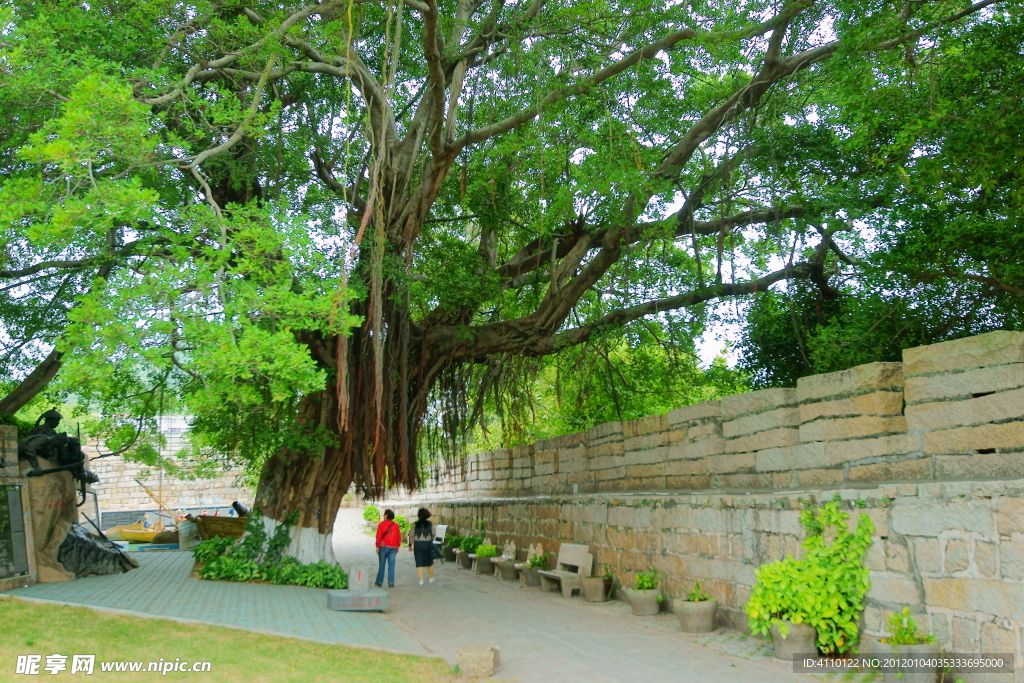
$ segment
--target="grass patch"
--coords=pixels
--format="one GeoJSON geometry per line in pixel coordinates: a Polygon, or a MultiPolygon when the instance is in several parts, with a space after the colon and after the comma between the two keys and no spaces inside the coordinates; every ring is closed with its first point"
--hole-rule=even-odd
{"type": "Polygon", "coordinates": [[[276,683],[280,682],[313,683],[446,683],[453,680],[452,669],[442,659],[391,654],[380,651],[319,644],[295,639],[281,638],[210,626],[108,614],[84,608],[32,603],[13,598],[0,599],[0,619],[5,637],[0,639],[0,681],[23,677],[14,675],[18,655],[39,654],[44,656],[56,653],[68,656],[67,670],[52,676],[41,668],[39,680],[132,681],[188,680],[200,683],[276,683]],[[155,661],[211,661],[210,673],[171,672],[101,673],[99,661],[155,661]],[[97,658],[93,676],[69,675],[73,654],[95,654],[97,658]]]}

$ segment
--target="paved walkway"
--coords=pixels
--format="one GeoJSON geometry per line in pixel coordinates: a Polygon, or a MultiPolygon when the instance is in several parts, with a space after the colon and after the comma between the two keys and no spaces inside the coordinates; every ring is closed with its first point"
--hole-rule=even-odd
{"type": "MultiPolygon", "coordinates": [[[[792,665],[767,656],[771,646],[735,631],[722,630],[710,635],[682,634],[675,616],[634,617],[625,602],[589,603],[577,597],[565,601],[559,593],[542,593],[539,588],[522,588],[519,583],[474,575],[450,563],[436,568],[437,583],[418,587],[412,554],[403,548],[399,553],[395,588],[390,591],[391,620],[427,649],[454,664],[456,647],[472,644],[497,645],[501,648],[501,665],[493,680],[523,683],[633,683],[637,681],[682,683],[711,681],[724,683],[811,682],[810,676],[792,673],[792,665]]],[[[336,528],[334,549],[341,564],[375,562],[373,537],[363,533],[359,510],[342,509],[336,528]]]]}
{"type": "Polygon", "coordinates": [[[304,587],[206,581],[188,578],[194,564],[191,551],[152,551],[133,553],[141,567],[123,574],[86,577],[72,582],[41,584],[11,591],[11,595],[121,610],[174,618],[186,619],[338,644],[379,647],[399,652],[423,655],[428,653],[384,614],[340,612],[328,610],[325,590],[304,587]]]}
{"type": "MultiPolygon", "coordinates": [[[[476,576],[451,564],[436,567],[437,583],[418,587],[411,553],[403,548],[399,553],[395,588],[391,590],[389,614],[335,612],[327,609],[325,591],[301,587],[202,581],[188,578],[192,565],[190,552],[137,552],[141,567],[126,574],[91,577],[60,584],[42,584],[12,591],[13,595],[124,610],[156,616],[193,620],[346,645],[381,647],[397,652],[440,655],[454,665],[456,648],[472,644],[499,645],[502,662],[494,680],[521,683],[632,683],[636,681],[750,683],[776,682],[809,683],[809,676],[792,673],[790,664],[771,658],[764,642],[729,630],[698,636],[680,633],[675,616],[633,617],[627,603],[588,603],[493,578],[476,576]]],[[[343,566],[362,565],[376,573],[373,537],[365,532],[359,509],[341,509],[334,539],[335,554],[343,566]]]]}

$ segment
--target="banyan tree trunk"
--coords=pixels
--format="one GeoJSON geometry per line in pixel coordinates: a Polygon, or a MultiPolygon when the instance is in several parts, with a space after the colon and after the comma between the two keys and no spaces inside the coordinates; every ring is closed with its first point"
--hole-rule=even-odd
{"type": "Polygon", "coordinates": [[[366,316],[367,323],[348,338],[321,338],[318,334],[300,335],[299,339],[310,348],[311,356],[327,371],[330,378],[326,390],[302,398],[296,428],[310,435],[316,428],[333,436],[333,445],[309,454],[285,449],[267,460],[262,470],[255,502],[264,519],[268,535],[296,509],[300,513],[299,522],[290,531],[291,541],[286,553],[304,562],[334,561],[331,539],[334,521],[342,499],[353,482],[362,490],[374,496],[401,485],[412,490],[419,483],[416,462],[416,436],[426,408],[426,394],[443,363],[426,364],[416,344],[410,341],[408,318],[393,306],[384,306],[381,329],[388,330],[378,342],[368,333],[371,316],[366,316]],[[342,373],[338,371],[338,358],[344,364],[342,373]]]}
{"type": "MultiPolygon", "coordinates": [[[[299,510],[298,523],[290,530],[291,542],[285,553],[304,563],[323,561],[335,562],[331,543],[334,521],[342,499],[352,482],[351,460],[341,448],[326,448],[318,453],[307,454],[285,449],[267,460],[262,470],[256,496],[256,504],[262,514],[269,538],[292,511],[299,510]]],[[[299,428],[304,430],[319,424],[328,429],[337,423],[337,401],[330,391],[325,391],[305,396],[300,405],[299,428]]]]}

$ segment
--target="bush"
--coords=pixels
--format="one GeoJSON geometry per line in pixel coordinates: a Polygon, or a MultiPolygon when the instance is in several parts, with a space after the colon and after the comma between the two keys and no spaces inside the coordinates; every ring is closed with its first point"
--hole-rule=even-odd
{"type": "Polygon", "coordinates": [[[817,630],[819,648],[826,654],[847,652],[855,646],[859,635],[857,623],[864,606],[864,597],[870,586],[868,569],[862,566],[862,561],[871,542],[874,527],[867,515],[861,515],[855,533],[848,532],[848,514],[840,511],[837,502],[829,502],[819,510],[805,509],[800,519],[808,534],[802,544],[807,552],[800,561],[788,555],[784,560],[763,565],[756,572],[756,582],[746,607],[751,630],[756,634],[767,635],[773,624],[778,624],[784,636],[788,630],[782,620],[794,623],[808,623],[817,630]],[[825,544],[826,529],[835,528],[834,541],[829,545],[825,544]]]}
{"type": "Polygon", "coordinates": [[[549,569],[548,562],[546,555],[538,554],[530,557],[527,563],[527,568],[545,570],[549,569]]]}
{"type": "Polygon", "coordinates": [[[364,520],[369,522],[376,523],[380,522],[381,518],[380,510],[374,505],[367,505],[363,510],[362,515],[364,520]]]}
{"type": "Polygon", "coordinates": [[[227,555],[220,555],[209,560],[198,571],[199,576],[204,579],[215,580],[222,580],[240,582],[261,581],[266,580],[266,575],[261,565],[250,559],[244,557],[227,555]]]}
{"type": "Polygon", "coordinates": [[[656,569],[638,572],[635,576],[635,590],[647,590],[656,589],[659,585],[662,574],[656,569]]]}
{"type": "Polygon", "coordinates": [[[493,544],[482,544],[477,547],[475,555],[479,558],[485,558],[497,556],[497,547],[493,544]]]}
{"type": "Polygon", "coordinates": [[[195,561],[202,564],[215,557],[222,555],[237,539],[220,536],[214,536],[214,537],[204,540],[193,549],[193,554],[195,561]]]}
{"type": "Polygon", "coordinates": [[[893,633],[890,637],[880,639],[881,642],[890,644],[894,646],[903,645],[912,645],[936,642],[936,636],[918,631],[916,622],[911,616],[909,606],[904,606],[900,612],[893,613],[888,619],[889,630],[893,633]]]}
{"type": "Polygon", "coordinates": [[[400,531],[403,535],[407,533],[411,525],[404,516],[400,515],[395,515],[394,521],[399,527],[400,531]]]}
{"type": "Polygon", "coordinates": [[[482,542],[482,537],[469,535],[464,537],[461,542],[461,547],[464,552],[469,553],[475,553],[482,542]]]}
{"type": "Polygon", "coordinates": [[[201,564],[197,574],[203,579],[243,582],[267,582],[278,585],[296,585],[320,588],[342,589],[347,588],[347,574],[338,566],[323,562],[306,565],[300,564],[296,558],[282,555],[290,541],[289,529],[298,521],[298,514],[292,513],[275,531],[273,536],[268,542],[262,521],[257,514],[252,517],[247,525],[245,538],[239,540],[217,536],[202,542],[193,550],[193,557],[201,564]]]}
{"type": "Polygon", "coordinates": [[[449,536],[446,540],[446,545],[450,548],[455,549],[460,548],[463,539],[457,536],[449,536]]]}

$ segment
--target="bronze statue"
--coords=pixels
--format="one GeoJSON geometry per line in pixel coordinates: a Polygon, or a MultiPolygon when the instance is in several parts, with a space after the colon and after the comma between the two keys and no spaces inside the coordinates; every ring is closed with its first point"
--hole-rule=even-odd
{"type": "Polygon", "coordinates": [[[18,443],[18,451],[19,459],[27,460],[33,469],[27,476],[37,476],[62,471],[69,471],[75,479],[84,485],[99,482],[98,476],[85,469],[86,458],[82,451],[79,439],[62,432],[55,431],[63,416],[54,408],[42,414],[28,435],[18,443]],[[49,469],[43,469],[39,466],[38,458],[43,458],[56,465],[49,469]]]}

